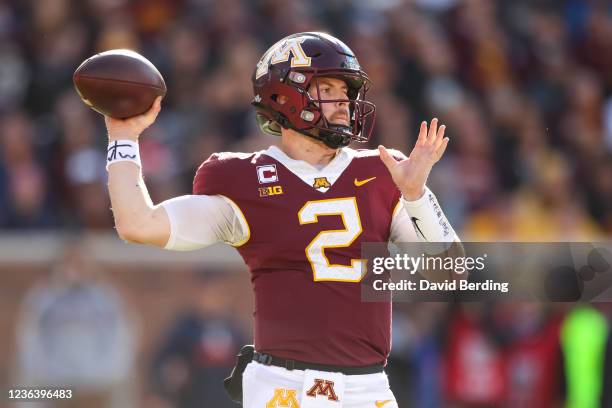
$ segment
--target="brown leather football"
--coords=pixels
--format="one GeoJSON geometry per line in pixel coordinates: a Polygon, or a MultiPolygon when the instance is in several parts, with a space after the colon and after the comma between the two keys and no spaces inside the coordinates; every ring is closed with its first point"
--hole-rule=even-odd
{"type": "Polygon", "coordinates": [[[97,54],[84,61],[76,70],[73,76],[73,81],[76,89],[84,103],[96,111],[105,115],[122,119],[144,113],[151,107],[156,97],[166,95],[166,87],[163,77],[152,63],[136,52],[124,49],[116,49],[97,54]]]}

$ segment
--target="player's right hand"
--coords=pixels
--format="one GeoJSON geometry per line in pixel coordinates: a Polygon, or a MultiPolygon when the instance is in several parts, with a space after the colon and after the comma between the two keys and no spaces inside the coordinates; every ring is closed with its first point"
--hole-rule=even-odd
{"type": "Polygon", "coordinates": [[[118,119],[107,116],[105,116],[105,121],[109,138],[110,141],[119,140],[130,140],[137,141],[141,133],[152,124],[153,124],[161,108],[161,101],[162,97],[158,96],[149,110],[143,114],[124,119],[118,119]]]}

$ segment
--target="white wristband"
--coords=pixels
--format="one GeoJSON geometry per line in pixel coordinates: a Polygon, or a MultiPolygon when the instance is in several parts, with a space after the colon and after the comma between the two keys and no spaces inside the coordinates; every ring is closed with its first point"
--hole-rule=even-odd
{"type": "Polygon", "coordinates": [[[108,170],[109,166],[114,163],[119,162],[127,161],[135,163],[137,166],[142,167],[139,152],[139,147],[138,143],[131,140],[117,140],[109,142],[107,153],[107,160],[106,169],[108,170]]]}
{"type": "Polygon", "coordinates": [[[458,239],[455,232],[445,216],[434,194],[425,186],[425,192],[422,197],[414,201],[407,201],[403,196],[401,199],[404,207],[409,215],[414,226],[417,234],[423,241],[432,242],[452,242],[458,239]]]}

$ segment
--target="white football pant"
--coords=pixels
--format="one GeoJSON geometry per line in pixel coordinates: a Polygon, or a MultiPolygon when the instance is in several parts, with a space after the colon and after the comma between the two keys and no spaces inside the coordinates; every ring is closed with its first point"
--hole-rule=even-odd
{"type": "Polygon", "coordinates": [[[248,364],[243,375],[243,408],[399,408],[390,388],[388,378],[384,372],[372,374],[358,375],[349,375],[313,370],[288,370],[281,367],[267,366],[254,361],[248,364]]]}

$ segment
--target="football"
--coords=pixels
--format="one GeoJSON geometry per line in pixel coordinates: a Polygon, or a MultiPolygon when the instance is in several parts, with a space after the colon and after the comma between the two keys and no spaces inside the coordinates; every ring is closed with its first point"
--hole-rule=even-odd
{"type": "Polygon", "coordinates": [[[165,95],[167,90],[163,77],[154,65],[143,56],[131,50],[117,49],[97,54],[85,60],[74,72],[73,79],[76,90],[85,104],[100,113],[115,118],[123,119],[144,113],[151,107],[156,97],[165,95]]]}

